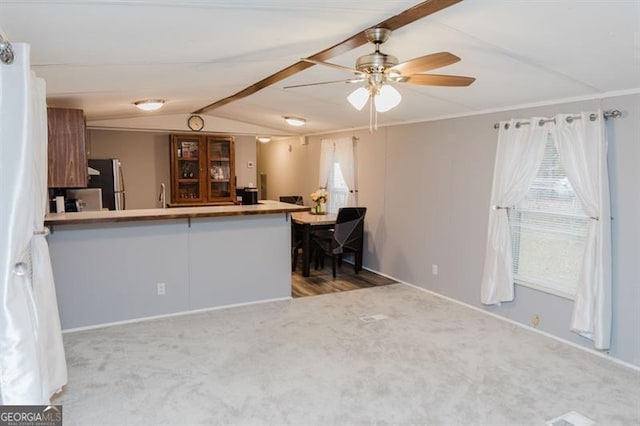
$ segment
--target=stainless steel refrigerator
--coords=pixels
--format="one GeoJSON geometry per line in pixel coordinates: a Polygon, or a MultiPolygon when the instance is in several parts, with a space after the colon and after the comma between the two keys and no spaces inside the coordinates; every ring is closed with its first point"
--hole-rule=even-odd
{"type": "Polygon", "coordinates": [[[125,189],[121,163],[116,159],[88,159],[89,173],[89,188],[102,188],[102,207],[111,210],[125,210],[125,189]]]}

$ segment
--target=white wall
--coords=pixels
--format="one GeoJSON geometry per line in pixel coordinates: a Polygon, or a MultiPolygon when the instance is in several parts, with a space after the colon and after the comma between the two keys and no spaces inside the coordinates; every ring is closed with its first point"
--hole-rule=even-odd
{"type": "MultiPolygon", "coordinates": [[[[357,135],[357,159],[360,206],[367,206],[365,266],[405,281],[480,307],[480,283],[484,259],[490,195],[497,135],[493,127],[495,122],[516,117],[549,116],[561,112],[576,112],[600,108],[623,110],[625,117],[608,121],[610,144],[609,157],[613,220],[613,302],[614,310],[612,356],[640,366],[640,198],[638,187],[640,180],[640,94],[605,99],[549,106],[384,128],[372,133],[361,131],[311,137],[308,146],[293,145],[295,154],[285,152],[280,144],[263,146],[259,155],[260,167],[270,172],[270,189],[281,195],[295,191],[308,195],[317,186],[319,143],[321,139],[357,135]],[[275,168],[297,171],[286,179],[279,179],[275,168]],[[431,264],[439,264],[439,276],[431,275],[431,264]]],[[[516,301],[485,309],[528,325],[533,314],[540,317],[539,329],[588,347],[592,343],[569,331],[572,301],[523,287],[516,286],[516,301]]]]}

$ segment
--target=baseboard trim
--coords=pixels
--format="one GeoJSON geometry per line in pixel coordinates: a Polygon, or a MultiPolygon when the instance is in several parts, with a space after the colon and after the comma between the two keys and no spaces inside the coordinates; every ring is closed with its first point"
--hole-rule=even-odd
{"type": "Polygon", "coordinates": [[[171,313],[144,317],[137,318],[126,320],[105,323],[75,328],[63,329],[62,332],[64,334],[97,329],[115,326],[142,322],[159,319],[188,315],[234,308],[245,306],[263,304],[267,303],[292,300],[291,296],[288,297],[274,298],[242,303],[232,304],[213,307],[171,313]]]}
{"type": "Polygon", "coordinates": [[[401,280],[387,274],[382,273],[371,268],[363,267],[363,269],[396,281],[401,284],[408,286],[427,293],[436,297],[458,304],[500,320],[504,321],[527,330],[532,331],[555,340],[586,352],[617,364],[631,369],[640,372],[640,367],[607,354],[575,343],[552,334],[532,327],[492,312],[487,311],[481,308],[441,294],[431,290],[401,280]]]}

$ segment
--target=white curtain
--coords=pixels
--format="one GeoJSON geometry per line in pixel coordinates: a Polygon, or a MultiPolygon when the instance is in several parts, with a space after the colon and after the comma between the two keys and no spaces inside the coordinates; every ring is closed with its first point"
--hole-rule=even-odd
{"type": "Polygon", "coordinates": [[[512,265],[512,249],[511,236],[507,212],[507,208],[517,204],[525,195],[538,170],[544,154],[545,138],[545,128],[538,125],[539,118],[532,118],[529,125],[517,125],[518,119],[500,123],[493,181],[484,269],[481,286],[481,300],[483,304],[493,304],[514,300],[514,283],[512,265]]]}
{"type": "Polygon", "coordinates": [[[43,79],[37,78],[32,72],[32,87],[34,91],[32,98],[32,120],[27,127],[33,130],[31,141],[34,149],[32,167],[33,189],[32,193],[34,214],[33,229],[34,234],[31,245],[32,253],[32,285],[35,303],[41,364],[44,396],[49,397],[60,390],[67,380],[67,370],[62,338],[54,280],[48,244],[46,238],[48,230],[44,228],[44,217],[46,213],[48,200],[47,174],[48,164],[48,135],[46,101],[46,86],[43,79]]]}
{"type": "Polygon", "coordinates": [[[343,138],[335,141],[335,153],[337,157],[343,177],[349,189],[349,193],[347,199],[346,206],[357,206],[357,197],[355,177],[354,146],[353,138],[343,138]]]}
{"type": "Polygon", "coordinates": [[[582,113],[580,119],[567,120],[568,115],[557,115],[554,130],[554,142],[570,183],[587,214],[591,217],[581,273],[578,283],[571,324],[571,330],[594,341],[594,346],[598,349],[608,349],[610,345],[611,321],[611,221],[607,161],[607,144],[603,114],[599,109],[592,122],[590,113],[582,113]]]}
{"type": "Polygon", "coordinates": [[[0,404],[49,404],[52,393],[60,389],[66,382],[66,369],[53,280],[46,241],[43,236],[34,236],[34,231],[43,232],[43,218],[46,200],[47,161],[46,157],[47,143],[45,92],[44,81],[37,79],[30,71],[29,46],[25,44],[14,44],[15,59],[13,64],[0,63],[0,139],[2,150],[0,157],[0,174],[2,185],[0,196],[0,232],[6,238],[0,239],[1,278],[0,291],[0,404]]]}
{"type": "Polygon", "coordinates": [[[332,140],[325,139],[321,141],[320,163],[319,166],[319,175],[318,188],[327,188],[328,181],[333,161],[334,149],[334,144],[332,140]]]}

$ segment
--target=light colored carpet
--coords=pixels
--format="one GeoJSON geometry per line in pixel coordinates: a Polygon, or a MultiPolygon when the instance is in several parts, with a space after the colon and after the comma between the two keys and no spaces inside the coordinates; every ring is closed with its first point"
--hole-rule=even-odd
{"type": "Polygon", "coordinates": [[[544,421],[574,410],[596,421],[600,425],[640,425],[640,374],[562,343],[401,284],[387,286],[230,309],[67,334],[64,338],[69,368],[69,385],[55,403],[63,404],[65,425],[261,424],[332,425],[348,424],[509,425],[544,425],[544,421]],[[368,323],[361,322],[359,316],[384,313],[389,319],[368,323]]]}

